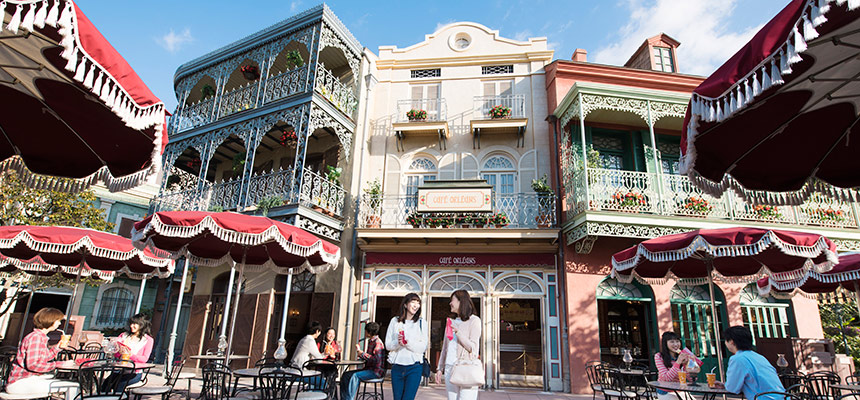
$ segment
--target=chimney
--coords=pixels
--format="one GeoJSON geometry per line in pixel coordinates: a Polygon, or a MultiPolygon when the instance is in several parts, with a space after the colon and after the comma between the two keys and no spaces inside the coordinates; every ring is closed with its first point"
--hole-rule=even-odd
{"type": "Polygon", "coordinates": [[[587,51],[584,49],[577,48],[574,52],[572,58],[573,61],[580,62],[587,62],[587,51]]]}

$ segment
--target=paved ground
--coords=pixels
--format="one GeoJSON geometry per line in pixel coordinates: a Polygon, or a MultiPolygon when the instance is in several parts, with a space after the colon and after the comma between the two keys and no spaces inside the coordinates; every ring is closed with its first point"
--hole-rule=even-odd
{"type": "MultiPolygon", "coordinates": [[[[479,393],[479,399],[484,400],[539,400],[562,399],[591,400],[592,395],[574,395],[562,393],[544,392],[532,390],[520,389],[505,389],[507,390],[486,391],[479,393]]],[[[446,400],[447,398],[444,386],[432,384],[428,386],[420,388],[417,397],[418,400],[446,400]]],[[[157,375],[159,371],[153,370],[153,373],[149,376],[147,386],[156,386],[164,384],[164,379],[157,375]]],[[[192,380],[191,398],[197,398],[199,394],[202,381],[198,372],[198,379],[192,380]]],[[[385,384],[385,399],[393,399],[391,392],[390,384],[385,384]]],[[[179,381],[176,386],[179,388],[187,388],[187,381],[179,381]]],[[[250,384],[251,380],[242,380],[239,384],[250,384]]],[[[173,400],[179,400],[175,395],[173,400]]],[[[194,372],[192,369],[187,371],[194,372]]],[[[152,400],[157,399],[154,396],[152,400]]]]}

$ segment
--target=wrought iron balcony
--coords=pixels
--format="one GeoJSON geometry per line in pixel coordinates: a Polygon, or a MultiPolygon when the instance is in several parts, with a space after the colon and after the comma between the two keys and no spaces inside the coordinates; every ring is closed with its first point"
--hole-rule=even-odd
{"type": "Polygon", "coordinates": [[[402,228],[443,226],[478,228],[495,225],[485,219],[487,215],[505,215],[507,220],[506,228],[524,228],[531,229],[556,227],[555,208],[555,196],[539,195],[535,193],[517,193],[513,194],[495,194],[493,201],[493,214],[457,213],[426,215],[417,213],[417,196],[372,196],[364,195],[360,198],[358,228],[402,228]]]}
{"type": "Polygon", "coordinates": [[[502,95],[500,96],[478,96],[474,97],[474,104],[472,120],[483,120],[492,119],[491,110],[495,107],[500,106],[509,109],[510,113],[504,118],[511,118],[515,119],[526,118],[525,107],[525,95],[502,95]]]}
{"type": "Polygon", "coordinates": [[[420,99],[412,99],[398,100],[397,105],[397,112],[396,123],[413,122],[439,122],[447,120],[447,105],[444,98],[422,98],[420,99]],[[416,118],[410,119],[408,113],[413,110],[418,111],[423,111],[427,114],[425,118],[416,118]]]}
{"type": "Polygon", "coordinates": [[[266,82],[265,93],[263,103],[268,103],[283,98],[289,97],[295,94],[301,93],[307,91],[307,83],[308,65],[292,69],[283,73],[269,77],[266,82]]]}
{"type": "Polygon", "coordinates": [[[184,107],[179,115],[171,117],[171,121],[174,126],[174,132],[179,132],[207,124],[213,121],[214,105],[217,97],[213,96],[184,107]]]}
{"type": "Polygon", "coordinates": [[[816,195],[800,206],[754,206],[744,201],[733,193],[727,193],[718,199],[703,193],[684,175],[662,174],[594,168],[589,168],[585,171],[580,169],[569,173],[565,179],[567,214],[568,220],[585,211],[600,211],[698,218],[713,220],[732,220],[847,228],[859,228],[857,204],[850,204],[822,195],[816,195]],[[586,178],[588,186],[586,195],[586,178]]]}
{"type": "Polygon", "coordinates": [[[316,73],[315,90],[328,100],[349,118],[354,118],[358,103],[354,90],[350,87],[344,84],[327,69],[326,69],[322,63],[318,63],[316,69],[316,73]]]}
{"type": "Polygon", "coordinates": [[[258,88],[260,85],[259,81],[254,81],[224,94],[221,98],[219,106],[218,118],[222,118],[231,115],[235,113],[257,107],[258,88]]]}

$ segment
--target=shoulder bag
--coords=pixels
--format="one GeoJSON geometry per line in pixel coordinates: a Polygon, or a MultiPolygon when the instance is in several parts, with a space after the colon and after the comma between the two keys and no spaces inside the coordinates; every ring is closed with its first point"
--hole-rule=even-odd
{"type": "MultiPolygon", "coordinates": [[[[422,377],[427,378],[431,377],[431,367],[429,362],[425,355],[424,357],[423,355],[422,370],[422,377]]],[[[424,334],[422,321],[423,320],[419,319],[419,325],[421,332],[422,336],[424,334]]]]}
{"type": "Polygon", "coordinates": [[[449,382],[457,386],[465,388],[470,388],[478,386],[483,386],[486,382],[484,368],[483,364],[477,356],[476,352],[468,352],[459,342],[457,344],[458,348],[457,352],[458,358],[452,367],[450,376],[448,378],[449,382]]]}

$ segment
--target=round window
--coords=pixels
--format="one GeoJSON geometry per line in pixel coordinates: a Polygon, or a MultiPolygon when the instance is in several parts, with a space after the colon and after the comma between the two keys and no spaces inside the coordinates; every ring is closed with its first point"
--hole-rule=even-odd
{"type": "Polygon", "coordinates": [[[460,32],[452,35],[449,39],[449,45],[453,50],[458,51],[463,51],[470,47],[472,41],[470,35],[464,32],[460,32]]]}

